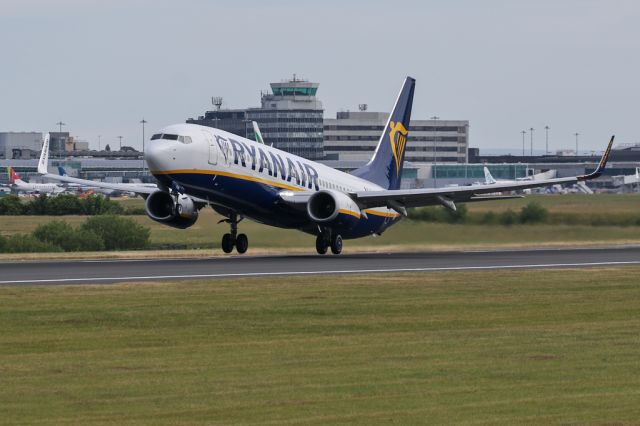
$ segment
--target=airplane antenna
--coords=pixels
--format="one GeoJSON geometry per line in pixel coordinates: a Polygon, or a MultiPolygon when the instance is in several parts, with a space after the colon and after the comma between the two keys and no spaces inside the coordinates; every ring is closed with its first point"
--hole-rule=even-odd
{"type": "Polygon", "coordinates": [[[212,100],[212,104],[216,107],[216,110],[220,111],[223,102],[223,98],[221,97],[212,97],[211,100],[212,100]]]}

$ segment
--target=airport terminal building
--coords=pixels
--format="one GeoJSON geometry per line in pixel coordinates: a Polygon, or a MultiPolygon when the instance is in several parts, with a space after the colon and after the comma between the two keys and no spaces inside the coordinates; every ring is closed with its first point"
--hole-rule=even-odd
{"type": "MultiPolygon", "coordinates": [[[[300,79],[294,75],[292,79],[281,82],[271,83],[271,93],[261,93],[261,107],[242,109],[218,109],[206,112],[196,119],[190,118],[185,122],[217,128],[251,139],[256,138],[250,121],[257,121],[265,143],[279,149],[312,160],[316,161],[324,159],[323,142],[323,116],[324,112],[322,103],[316,96],[319,84],[300,79]]],[[[220,107],[221,102],[216,105],[220,107]]]]}
{"type": "MultiPolygon", "coordinates": [[[[388,119],[389,113],[367,111],[365,106],[361,104],[361,110],[356,112],[349,111],[336,113],[336,118],[325,118],[324,123],[324,151],[328,160],[347,161],[368,161],[372,156],[388,119]]],[[[469,122],[465,120],[428,120],[412,119],[410,123],[408,143],[405,158],[408,162],[421,163],[430,163],[436,161],[440,163],[466,163],[469,140],[469,122]]]]}

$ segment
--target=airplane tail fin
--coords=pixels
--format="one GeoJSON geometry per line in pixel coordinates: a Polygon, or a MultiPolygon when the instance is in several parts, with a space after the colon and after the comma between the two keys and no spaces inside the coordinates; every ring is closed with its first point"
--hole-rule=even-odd
{"type": "Polygon", "coordinates": [[[58,166],[58,171],[60,176],[67,176],[67,172],[66,171],[62,166],[58,166]]]}
{"type": "Polygon", "coordinates": [[[492,175],[486,166],[484,168],[485,184],[495,184],[496,182],[492,175]]]}
{"type": "Polygon", "coordinates": [[[256,121],[252,121],[252,124],[255,136],[256,142],[263,144],[264,144],[264,141],[260,130],[257,122],[256,121]]]}
{"type": "Polygon", "coordinates": [[[21,181],[21,179],[20,177],[15,171],[12,167],[7,167],[8,177],[9,175],[9,180],[10,184],[13,184],[17,182],[21,181]]]}
{"type": "Polygon", "coordinates": [[[44,137],[42,149],[38,164],[38,173],[43,174],[48,174],[49,145],[50,139],[50,135],[48,132],[44,137]]]}
{"type": "Polygon", "coordinates": [[[413,97],[415,88],[415,79],[408,76],[405,80],[372,158],[366,165],[352,172],[352,174],[388,189],[400,189],[405,152],[408,136],[413,97]]]}

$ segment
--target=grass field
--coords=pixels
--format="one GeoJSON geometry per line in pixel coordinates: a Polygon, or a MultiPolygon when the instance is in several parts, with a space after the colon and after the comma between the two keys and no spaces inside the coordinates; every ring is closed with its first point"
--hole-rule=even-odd
{"type": "Polygon", "coordinates": [[[335,277],[315,277],[69,287],[0,287],[0,325],[0,424],[98,424],[348,424],[633,424],[640,420],[640,303],[639,268],[415,274],[335,277]]]}
{"type": "MultiPolygon", "coordinates": [[[[569,245],[631,243],[640,243],[640,227],[571,225],[559,224],[504,226],[471,224],[457,225],[404,220],[378,238],[371,237],[345,242],[345,251],[352,249],[398,247],[429,249],[436,248],[485,247],[533,245],[569,245]]],[[[489,210],[500,212],[510,208],[516,211],[532,200],[542,203],[551,213],[596,214],[627,214],[640,211],[640,197],[634,194],[626,195],[600,194],[596,196],[576,195],[552,196],[532,196],[522,200],[512,200],[500,202],[472,203],[468,205],[471,214],[489,210]]],[[[152,248],[218,248],[222,234],[228,231],[228,224],[217,224],[221,217],[209,209],[202,209],[200,217],[194,226],[185,230],[174,229],[154,222],[145,216],[129,216],[135,220],[151,229],[152,248]]],[[[250,236],[250,249],[307,249],[314,253],[314,237],[292,230],[282,230],[254,223],[247,220],[240,223],[240,230],[250,236]]],[[[38,224],[52,221],[52,216],[0,216],[0,235],[31,232],[38,224]]],[[[55,217],[77,225],[87,218],[76,216],[55,217]]],[[[142,206],[142,199],[123,199],[127,206],[142,206]]]]}

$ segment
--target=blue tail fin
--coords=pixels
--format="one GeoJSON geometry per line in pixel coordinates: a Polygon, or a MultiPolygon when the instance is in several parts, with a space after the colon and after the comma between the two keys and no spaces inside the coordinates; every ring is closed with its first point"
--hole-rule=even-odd
{"type": "Polygon", "coordinates": [[[62,176],[66,176],[67,174],[65,170],[62,166],[58,166],[59,175],[62,176]]]}
{"type": "Polygon", "coordinates": [[[408,135],[415,84],[415,79],[407,77],[403,85],[372,158],[366,165],[352,172],[352,174],[388,189],[400,189],[405,151],[408,135]]]}

